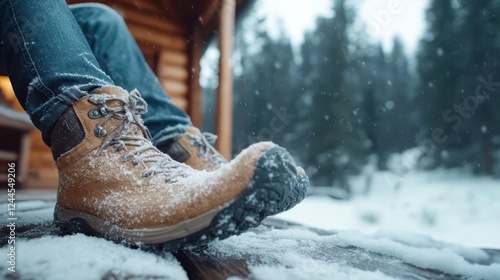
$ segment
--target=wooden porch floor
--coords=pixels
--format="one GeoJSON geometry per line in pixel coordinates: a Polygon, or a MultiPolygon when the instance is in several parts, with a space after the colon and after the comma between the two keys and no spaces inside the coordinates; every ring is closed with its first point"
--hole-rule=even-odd
{"type": "MultiPolygon", "coordinates": [[[[313,250],[308,257],[314,260],[326,260],[330,263],[343,265],[366,271],[379,271],[392,277],[408,279],[455,279],[460,276],[443,273],[436,270],[419,268],[396,257],[375,252],[354,246],[339,246],[334,244],[326,243],[316,247],[322,249],[313,250]]],[[[204,247],[200,247],[195,249],[173,252],[173,256],[178,260],[190,279],[226,279],[234,276],[246,279],[251,276],[250,266],[258,265],[262,260],[261,256],[251,252],[247,255],[236,254],[222,255],[204,247]]],[[[16,214],[18,218],[16,233],[16,240],[35,240],[42,237],[49,236],[56,237],[61,236],[57,229],[52,225],[52,211],[55,204],[56,191],[28,190],[20,190],[16,195],[16,214]]],[[[266,232],[294,229],[300,229],[309,231],[321,236],[334,236],[336,232],[314,229],[272,218],[267,218],[261,226],[251,231],[258,236],[264,236],[266,232]]],[[[7,195],[2,195],[0,203],[0,217],[1,221],[7,221],[7,195]]],[[[165,275],[160,278],[154,275],[127,275],[126,279],[172,279],[169,275],[165,275]]],[[[500,250],[485,250],[489,256],[489,263],[500,263],[500,250]]],[[[9,230],[3,222],[1,231],[0,248],[7,245],[9,230]]],[[[118,275],[110,270],[102,279],[123,279],[123,275],[118,275]]],[[[166,253],[152,250],[146,253],[162,256],[166,253]]],[[[276,260],[275,266],[285,266],[280,261],[276,260]]],[[[19,274],[15,279],[23,279],[23,275],[19,274]]],[[[269,242],[269,235],[266,240],[262,239],[262,242],[269,242]]],[[[19,256],[19,258],[27,258],[30,256],[19,256]]]]}

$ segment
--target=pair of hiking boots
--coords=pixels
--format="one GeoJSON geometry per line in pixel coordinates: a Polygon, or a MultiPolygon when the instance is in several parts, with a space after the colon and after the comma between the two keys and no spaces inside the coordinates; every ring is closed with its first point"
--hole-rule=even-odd
{"type": "Polygon", "coordinates": [[[289,209],[303,199],[308,186],[308,179],[301,168],[296,167],[292,157],[282,148],[270,142],[264,142],[251,145],[228,163],[212,146],[207,136],[195,128],[189,128],[179,138],[160,147],[161,151],[152,145],[149,132],[144,125],[140,115],[146,112],[148,106],[137,91],[127,92],[120,87],[101,87],[78,101],[62,115],[53,128],[51,146],[59,173],[59,186],[54,216],[55,223],[64,231],[91,234],[132,245],[145,245],[160,244],[170,250],[205,244],[215,239],[223,239],[256,226],[266,217],[289,209]]]}

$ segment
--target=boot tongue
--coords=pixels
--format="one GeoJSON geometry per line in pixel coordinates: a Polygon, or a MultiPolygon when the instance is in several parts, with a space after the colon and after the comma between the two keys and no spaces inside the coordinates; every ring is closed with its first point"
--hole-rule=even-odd
{"type": "MultiPolygon", "coordinates": [[[[109,108],[113,108],[114,109],[128,107],[129,109],[129,113],[141,115],[146,112],[137,111],[139,112],[130,111],[131,107],[135,107],[137,104],[133,104],[135,106],[131,106],[131,102],[136,102],[137,101],[130,97],[132,93],[129,93],[121,88],[116,86],[105,86],[95,90],[91,92],[93,99],[109,108]]],[[[127,116],[132,121],[132,114],[127,116]]]]}
{"type": "Polygon", "coordinates": [[[119,87],[115,86],[103,86],[92,91],[91,94],[98,94],[96,95],[103,94],[110,95],[120,97],[126,97],[128,94],[125,90],[119,87]]]}
{"type": "MultiPolygon", "coordinates": [[[[138,106],[139,103],[133,103],[138,101],[133,97],[138,95],[140,100],[140,94],[135,91],[129,93],[121,88],[116,86],[105,86],[96,89],[91,92],[92,98],[96,104],[105,104],[106,107],[112,109],[118,109],[123,108],[124,117],[130,121],[129,127],[125,128],[129,135],[142,136],[146,138],[150,138],[150,135],[145,135],[141,128],[143,124],[141,119],[135,116],[145,113],[146,109],[142,106],[138,106]],[[125,109],[126,106],[129,109],[125,109]]],[[[107,122],[113,126],[118,126],[121,121],[120,119],[111,119],[107,122]]]]}
{"type": "Polygon", "coordinates": [[[186,133],[190,133],[196,135],[201,135],[201,133],[199,129],[193,126],[189,126],[191,127],[187,127],[185,130],[186,133]]]}
{"type": "MultiPolygon", "coordinates": [[[[94,90],[90,93],[93,95],[96,96],[102,95],[103,98],[107,98],[111,97],[118,98],[125,100],[128,100],[129,95],[130,94],[121,88],[116,86],[105,86],[94,90]]],[[[106,102],[106,105],[110,107],[120,107],[124,106],[124,104],[118,100],[113,100],[106,102]]]]}

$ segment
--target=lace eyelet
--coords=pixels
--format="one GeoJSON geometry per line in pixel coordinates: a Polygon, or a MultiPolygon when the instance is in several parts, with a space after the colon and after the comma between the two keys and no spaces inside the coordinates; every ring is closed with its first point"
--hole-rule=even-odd
{"type": "Polygon", "coordinates": [[[101,126],[97,126],[94,130],[94,135],[99,138],[103,137],[107,135],[107,131],[101,126]]]}
{"type": "Polygon", "coordinates": [[[102,117],[102,115],[100,111],[100,109],[93,109],[88,112],[88,117],[91,119],[97,119],[102,117]]]}
{"type": "Polygon", "coordinates": [[[101,107],[99,108],[93,109],[88,112],[88,117],[92,119],[97,119],[102,117],[108,113],[107,109],[105,107],[101,107]]]}

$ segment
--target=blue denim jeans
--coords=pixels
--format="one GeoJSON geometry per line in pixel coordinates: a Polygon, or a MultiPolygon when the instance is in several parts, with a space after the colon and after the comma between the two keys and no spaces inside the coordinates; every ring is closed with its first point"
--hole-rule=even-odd
{"type": "Polygon", "coordinates": [[[186,127],[192,125],[189,117],[172,103],[146,62],[120,15],[110,8],[99,4],[81,4],[68,6],[64,0],[25,1],[17,0],[0,0],[1,61],[3,60],[17,97],[37,128],[41,130],[44,141],[50,146],[50,131],[57,120],[72,104],[96,88],[107,85],[117,85],[129,91],[135,88],[139,90],[148,105],[148,111],[143,117],[145,124],[151,132],[154,144],[159,145],[178,136],[186,127]]]}

